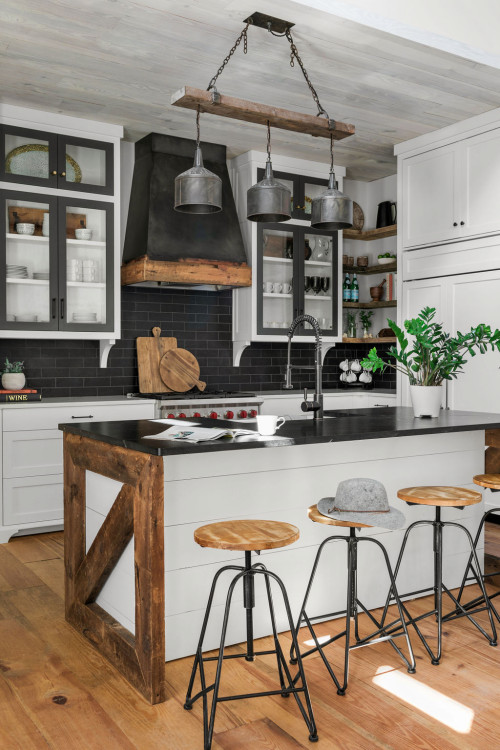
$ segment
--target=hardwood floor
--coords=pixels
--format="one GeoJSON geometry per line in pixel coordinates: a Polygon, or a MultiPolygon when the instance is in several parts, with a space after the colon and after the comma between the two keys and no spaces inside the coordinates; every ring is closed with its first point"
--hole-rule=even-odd
{"type": "MultiPolygon", "coordinates": [[[[14,539],[0,547],[0,748],[7,750],[202,750],[201,703],[188,713],[182,707],[192,662],[191,658],[165,664],[168,701],[152,707],[64,621],[62,532],[14,539]]],[[[351,656],[350,685],[345,697],[337,696],[319,656],[313,655],[305,663],[320,739],[317,746],[326,750],[439,750],[496,748],[499,744],[500,648],[492,648],[469,623],[459,620],[444,626],[443,659],[439,667],[432,666],[416,638],[412,638],[417,660],[417,673],[409,676],[388,643],[354,651],[351,656]]],[[[213,750],[294,750],[311,746],[294,700],[275,697],[223,703],[218,709],[213,750]]],[[[233,659],[224,664],[222,694],[275,688],[274,657],[268,656],[251,663],[233,659]]],[[[487,553],[500,556],[500,526],[487,525],[487,553]]],[[[331,634],[341,627],[339,621],[320,625],[322,634],[331,634]]],[[[429,598],[411,603],[417,613],[429,608],[429,598]]],[[[434,624],[425,619],[422,631],[433,634],[434,624]]],[[[340,648],[332,647],[335,666],[340,664],[340,648]]],[[[258,648],[268,648],[269,639],[263,639],[258,648]]],[[[486,624],[484,613],[477,618],[486,624]]]]}

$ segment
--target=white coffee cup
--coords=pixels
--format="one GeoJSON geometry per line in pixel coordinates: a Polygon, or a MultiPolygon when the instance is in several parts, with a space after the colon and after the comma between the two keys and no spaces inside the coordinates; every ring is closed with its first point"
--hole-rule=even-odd
{"type": "Polygon", "coordinates": [[[272,293],[274,285],[273,282],[269,281],[263,283],[263,291],[266,293],[272,293]]]}
{"type": "Polygon", "coordinates": [[[273,415],[260,415],[256,416],[258,432],[262,435],[267,436],[274,435],[275,433],[286,421],[284,417],[280,417],[273,415]]]}
{"type": "Polygon", "coordinates": [[[278,282],[275,282],[273,285],[273,293],[281,293],[282,291],[282,284],[278,282]]]}
{"type": "Polygon", "coordinates": [[[285,282],[285,283],[282,284],[282,293],[287,294],[291,293],[292,288],[291,284],[285,282]]]}

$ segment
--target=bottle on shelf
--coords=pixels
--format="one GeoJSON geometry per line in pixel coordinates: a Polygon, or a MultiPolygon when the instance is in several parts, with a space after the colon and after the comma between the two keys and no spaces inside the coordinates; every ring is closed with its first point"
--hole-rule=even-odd
{"type": "Polygon", "coordinates": [[[354,272],[352,281],[350,287],[350,301],[353,302],[358,302],[359,300],[359,287],[356,275],[354,272]]]}
{"type": "Polygon", "coordinates": [[[351,285],[350,280],[349,273],[346,273],[344,282],[343,287],[343,302],[347,302],[351,301],[351,285]]]}

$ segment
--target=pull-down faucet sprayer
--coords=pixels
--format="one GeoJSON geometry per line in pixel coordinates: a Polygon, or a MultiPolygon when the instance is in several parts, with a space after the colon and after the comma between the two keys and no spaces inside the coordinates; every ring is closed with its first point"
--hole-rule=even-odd
{"type": "Polygon", "coordinates": [[[315,391],[313,401],[308,401],[307,396],[307,388],[304,389],[304,400],[301,407],[304,412],[313,411],[313,419],[323,419],[322,367],[322,343],[320,327],[317,320],[313,317],[307,314],[303,314],[296,317],[291,324],[288,333],[288,343],[286,372],[284,389],[292,389],[291,375],[292,369],[315,369],[315,391]],[[315,334],[315,354],[314,365],[305,365],[303,366],[291,364],[291,343],[296,327],[305,321],[313,327],[315,334]]]}

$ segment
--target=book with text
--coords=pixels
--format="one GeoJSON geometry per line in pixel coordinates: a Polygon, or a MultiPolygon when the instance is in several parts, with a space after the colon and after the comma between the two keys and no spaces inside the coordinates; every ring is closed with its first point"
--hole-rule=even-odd
{"type": "Polygon", "coordinates": [[[4,393],[0,394],[0,402],[5,403],[21,403],[26,402],[41,401],[42,397],[40,393],[31,393],[15,392],[13,393],[4,393]]]}
{"type": "Polygon", "coordinates": [[[144,436],[145,439],[172,440],[181,440],[195,443],[205,441],[215,440],[221,438],[234,438],[242,436],[253,436],[258,437],[259,433],[254,430],[218,428],[217,427],[209,428],[193,426],[173,426],[157,434],[144,436]]]}

